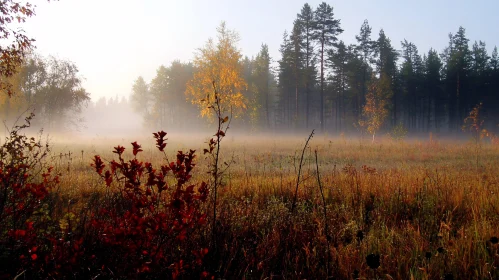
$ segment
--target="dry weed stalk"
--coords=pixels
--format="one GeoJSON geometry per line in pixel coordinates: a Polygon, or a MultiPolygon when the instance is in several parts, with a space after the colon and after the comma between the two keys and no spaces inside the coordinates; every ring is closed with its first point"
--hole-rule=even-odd
{"type": "Polygon", "coordinates": [[[295,193],[291,209],[291,213],[293,213],[296,206],[298,192],[298,188],[300,183],[301,171],[303,164],[303,160],[305,151],[309,143],[309,142],[313,136],[315,130],[312,130],[303,148],[300,160],[300,162],[298,170],[298,174],[296,184],[295,193]]]}

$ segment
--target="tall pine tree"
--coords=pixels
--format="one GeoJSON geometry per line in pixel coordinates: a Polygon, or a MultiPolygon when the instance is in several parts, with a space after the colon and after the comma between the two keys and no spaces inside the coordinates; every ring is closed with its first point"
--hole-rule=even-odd
{"type": "Polygon", "coordinates": [[[319,51],[320,59],[320,117],[321,131],[324,132],[324,60],[324,55],[328,50],[337,40],[337,36],[344,31],[340,28],[340,20],[334,18],[333,8],[323,1],[316,10],[315,14],[314,39],[318,40],[320,47],[319,51]]]}
{"type": "Polygon", "coordinates": [[[310,92],[311,94],[311,89],[314,85],[315,77],[314,57],[313,40],[313,33],[315,24],[314,17],[314,13],[312,9],[307,2],[302,8],[301,13],[297,15],[297,19],[296,23],[300,29],[300,43],[302,50],[304,62],[303,80],[305,87],[305,126],[307,129],[309,125],[310,107],[311,99],[310,92]]]}

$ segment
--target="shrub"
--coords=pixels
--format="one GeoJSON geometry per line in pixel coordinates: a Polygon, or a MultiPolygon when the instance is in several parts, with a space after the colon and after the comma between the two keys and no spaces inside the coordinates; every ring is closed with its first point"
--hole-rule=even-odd
{"type": "MultiPolygon", "coordinates": [[[[53,176],[51,167],[45,168],[44,158],[49,154],[48,145],[22,135],[20,131],[29,126],[32,115],[26,119],[27,124],[15,127],[0,148],[0,260],[0,279],[18,277],[46,279],[51,278],[88,279],[97,277],[112,278],[136,278],[145,279],[192,277],[209,277],[208,273],[203,271],[201,266],[208,249],[199,245],[200,235],[207,218],[201,210],[209,195],[207,183],[202,182],[198,185],[191,183],[192,173],[195,166],[195,151],[178,152],[175,161],[167,162],[156,168],[152,163],[140,161],[137,156],[142,150],[138,142],[132,142],[132,158],[125,161],[125,148],[119,145],[113,149],[117,159],[106,162],[97,154],[94,158],[92,166],[104,182],[105,191],[92,197],[89,201],[77,204],[74,200],[62,201],[56,192],[49,192],[59,181],[59,176],[53,176]]],[[[165,132],[154,133],[158,150],[163,153],[166,146],[165,132]]]]}
{"type": "Polygon", "coordinates": [[[399,123],[395,126],[394,126],[390,134],[392,140],[399,141],[404,140],[407,135],[407,131],[408,132],[406,128],[403,124],[404,123],[399,123]]]}
{"type": "MultiPolygon", "coordinates": [[[[97,245],[92,255],[98,267],[110,272],[115,276],[131,277],[133,275],[155,277],[168,277],[177,278],[188,269],[190,273],[196,271],[195,267],[202,264],[202,259],[209,250],[188,242],[196,229],[205,224],[206,216],[199,208],[208,199],[208,186],[203,181],[197,189],[190,181],[192,177],[191,173],[195,166],[195,151],[178,152],[174,161],[155,168],[150,162],[142,162],[136,157],[142,150],[138,142],[132,142],[133,159],[124,160],[125,147],[119,146],[115,147],[113,153],[117,154],[117,160],[110,161],[107,168],[100,156],[96,155],[92,165],[105,182],[108,191],[100,207],[91,220],[91,225],[97,245]]],[[[166,146],[165,132],[154,133],[158,150],[163,153],[166,146]]]]}
{"type": "Polygon", "coordinates": [[[17,273],[16,269],[30,267],[38,258],[38,246],[40,233],[47,226],[43,216],[39,215],[50,190],[59,183],[59,177],[52,174],[53,168],[46,166],[45,160],[49,152],[49,147],[48,143],[43,144],[40,136],[37,140],[33,137],[29,138],[21,131],[29,127],[34,114],[30,114],[25,120],[25,124],[13,128],[0,147],[0,253],[0,261],[4,266],[0,268],[0,276],[12,277],[17,273]]]}

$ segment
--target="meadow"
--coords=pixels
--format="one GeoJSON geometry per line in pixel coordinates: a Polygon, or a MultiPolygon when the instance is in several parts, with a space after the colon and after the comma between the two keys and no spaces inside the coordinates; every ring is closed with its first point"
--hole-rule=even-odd
{"type": "MultiPolygon", "coordinates": [[[[429,137],[425,139],[396,141],[386,137],[377,139],[374,143],[367,139],[315,135],[305,149],[301,167],[300,161],[306,137],[290,137],[226,136],[221,144],[216,223],[213,223],[213,179],[210,154],[202,154],[208,138],[187,139],[179,135],[169,135],[164,152],[158,152],[153,138],[127,139],[94,138],[83,141],[52,141],[47,164],[54,167],[53,174],[60,174],[59,181],[40,204],[49,222],[40,223],[40,218],[29,218],[64,240],[59,253],[50,252],[55,243],[36,245],[40,256],[45,255],[45,262],[37,263],[42,258],[38,256],[28,262],[15,262],[18,270],[3,273],[12,276],[22,273],[43,278],[79,278],[114,279],[123,278],[152,279],[160,276],[168,278],[267,279],[497,279],[499,275],[499,185],[499,146],[485,141],[478,146],[473,141],[452,141],[429,137]],[[100,173],[94,156],[99,155],[106,166],[120,155],[112,150],[119,145],[124,146],[123,162],[135,159],[158,166],[179,160],[177,150],[197,150],[191,175],[182,177],[198,190],[204,181],[211,193],[196,203],[191,213],[199,213],[199,222],[190,223],[174,235],[147,227],[152,221],[137,222],[141,230],[125,233],[115,231],[132,223],[115,220],[101,227],[98,217],[128,215],[136,207],[112,195],[114,186],[121,184],[118,180],[106,184],[103,166],[100,173]],[[167,238],[148,237],[152,242],[136,245],[139,239],[154,234],[164,234],[167,238]],[[97,212],[110,201],[117,212],[97,212]],[[158,247],[161,243],[163,255],[153,255],[148,246],[158,247]],[[133,148],[130,143],[136,140],[142,146],[133,148]],[[80,245],[68,250],[67,242],[80,245]],[[111,231],[116,241],[109,241],[111,231]]],[[[166,203],[138,216],[142,219],[173,205],[166,203]]],[[[171,186],[178,185],[179,177],[176,173],[164,180],[171,186]]],[[[126,169],[123,173],[126,178],[147,178],[146,171],[127,176],[126,169]]],[[[182,198],[186,204],[200,197],[182,198]]],[[[126,193],[126,189],[115,188],[115,193],[126,193]]],[[[167,228],[175,228],[178,224],[174,221],[167,228]]],[[[137,184],[147,185],[144,179],[137,184]]]]}

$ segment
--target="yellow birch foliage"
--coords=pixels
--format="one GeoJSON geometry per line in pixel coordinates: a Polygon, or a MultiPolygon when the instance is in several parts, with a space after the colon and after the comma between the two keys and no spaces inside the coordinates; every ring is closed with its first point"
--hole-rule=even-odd
{"type": "Polygon", "coordinates": [[[2,82],[8,83],[11,87],[11,95],[6,95],[4,94],[0,95],[0,119],[3,121],[10,121],[19,117],[22,112],[25,111],[28,106],[26,99],[24,95],[21,90],[21,77],[20,70],[16,70],[16,74],[15,74],[8,78],[3,77],[1,78],[2,82]]]}
{"type": "Polygon", "coordinates": [[[218,34],[218,42],[216,43],[210,38],[204,47],[199,49],[195,56],[193,63],[196,69],[192,80],[188,82],[186,92],[187,98],[194,104],[198,106],[201,116],[213,120],[213,113],[210,107],[215,101],[213,83],[215,84],[220,100],[221,112],[225,113],[232,111],[233,116],[237,118],[241,116],[246,108],[247,101],[242,92],[247,88],[247,84],[242,75],[242,68],[240,62],[242,56],[240,52],[235,46],[239,38],[236,32],[227,29],[224,22],[217,28],[218,34]]]}
{"type": "Polygon", "coordinates": [[[373,136],[373,142],[377,131],[379,130],[387,117],[389,112],[388,108],[389,100],[392,96],[393,93],[390,91],[389,80],[383,75],[380,79],[372,83],[366,96],[366,102],[363,107],[363,115],[364,119],[359,122],[360,126],[366,127],[367,131],[373,136]]]}

